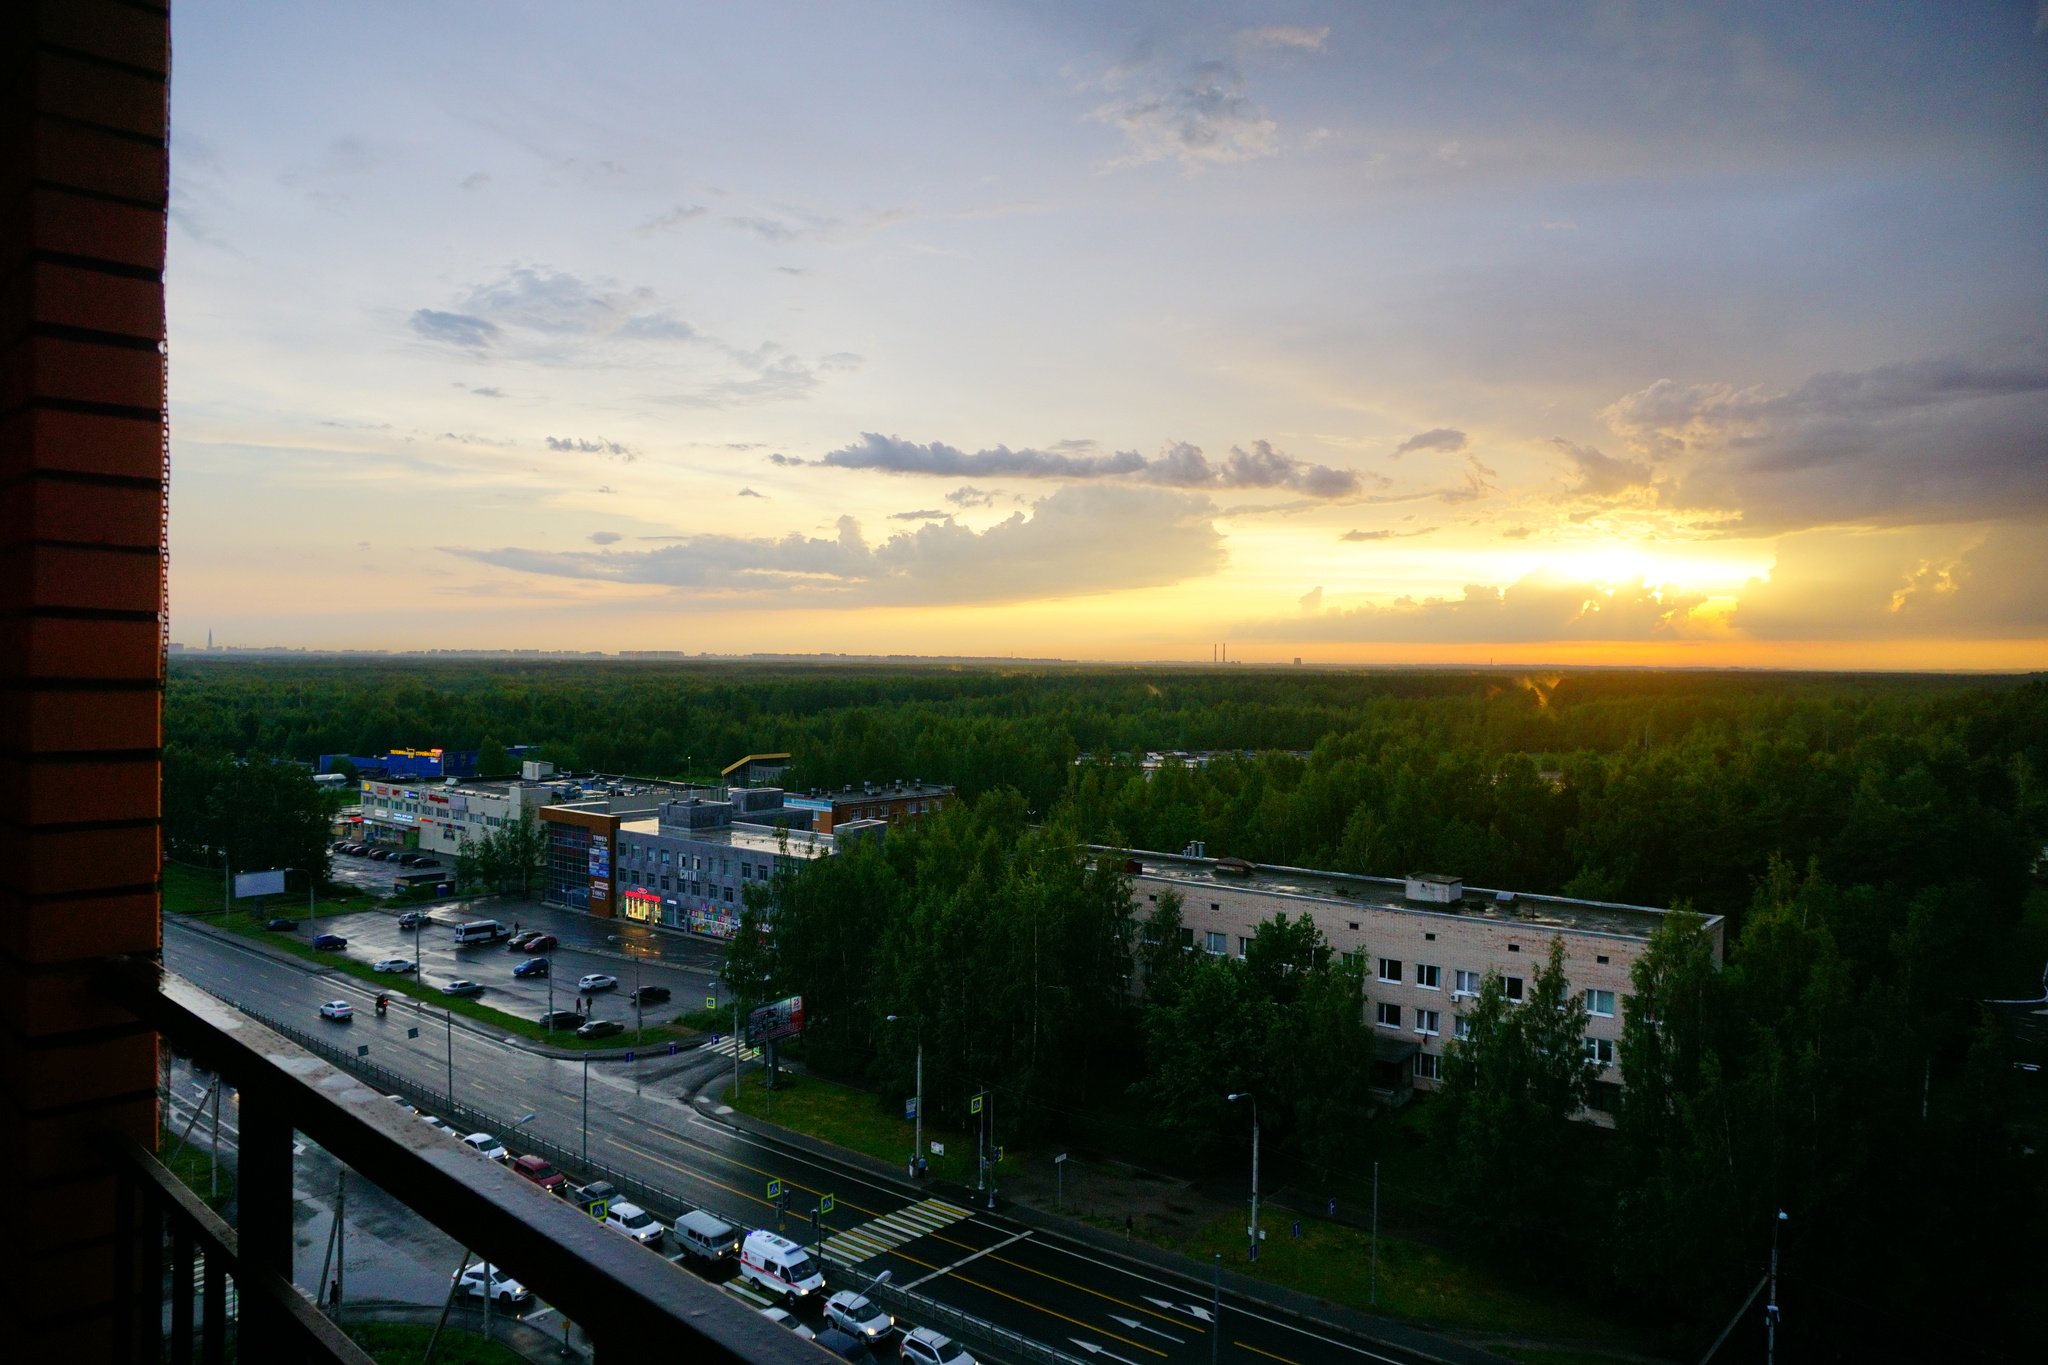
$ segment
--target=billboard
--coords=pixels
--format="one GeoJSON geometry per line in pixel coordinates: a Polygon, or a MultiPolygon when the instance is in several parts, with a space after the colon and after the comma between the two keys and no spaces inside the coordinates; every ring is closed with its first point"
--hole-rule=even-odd
{"type": "Polygon", "coordinates": [[[794,1036],[801,1033],[804,1027],[804,1010],[802,996],[793,996],[753,1010],[749,1016],[747,1027],[747,1041],[749,1045],[758,1045],[763,1042],[794,1036]]]}
{"type": "Polygon", "coordinates": [[[238,874],[234,878],[234,894],[236,898],[242,898],[285,893],[285,873],[282,869],[238,874]]]}

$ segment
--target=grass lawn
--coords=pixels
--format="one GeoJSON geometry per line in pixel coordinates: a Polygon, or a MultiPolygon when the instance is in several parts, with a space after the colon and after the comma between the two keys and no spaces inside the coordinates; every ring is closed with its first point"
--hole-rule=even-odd
{"type": "MultiPolygon", "coordinates": [[[[813,1077],[784,1074],[783,1085],[771,1095],[761,1087],[758,1070],[743,1077],[740,1096],[735,1101],[728,1082],[722,1096],[739,1111],[905,1168],[915,1139],[914,1123],[903,1118],[899,1104],[884,1108],[884,1101],[874,1094],[813,1077]]],[[[926,1143],[939,1142],[947,1149],[944,1156],[927,1153],[932,1176],[970,1185],[975,1181],[975,1137],[926,1123],[926,1143]]],[[[1016,1158],[1007,1156],[999,1172],[1015,1169],[1016,1158]]]]}
{"type": "MultiPolygon", "coordinates": [[[[165,906],[168,912],[196,914],[209,926],[241,935],[359,979],[391,995],[395,1009],[401,1000],[418,1000],[478,1021],[503,1032],[573,1050],[606,1050],[686,1042],[698,1036],[696,1031],[677,1023],[665,1023],[596,1040],[580,1040],[571,1032],[547,1032],[536,1022],[501,1011],[472,998],[447,996],[432,988],[423,988],[406,975],[376,973],[369,964],[339,953],[318,951],[294,935],[267,931],[258,915],[239,910],[223,915],[219,910],[220,876],[214,872],[172,864],[166,866],[165,906]]],[[[335,913],[361,911],[377,903],[360,895],[351,901],[338,900],[321,903],[335,913]]]]}
{"type": "MultiPolygon", "coordinates": [[[[433,1326],[405,1324],[358,1324],[347,1328],[348,1335],[373,1356],[380,1365],[420,1365],[434,1330],[433,1326]]],[[[449,1328],[443,1331],[435,1348],[434,1360],[441,1365],[525,1365],[525,1358],[500,1343],[487,1340],[479,1334],[449,1328]]]]}
{"type": "Polygon", "coordinates": [[[1209,1225],[1182,1250],[1206,1264],[1219,1251],[1231,1269],[1350,1307],[1432,1326],[1626,1344],[1635,1338],[1628,1329],[1570,1302],[1518,1290],[1464,1257],[1382,1234],[1379,1240],[1378,1303],[1371,1302],[1371,1234],[1343,1225],[1303,1217],[1301,1239],[1290,1236],[1292,1217],[1277,1208],[1261,1219],[1266,1234],[1257,1263],[1247,1263],[1244,1212],[1234,1212],[1209,1225]]]}
{"type": "Polygon", "coordinates": [[[184,1132],[165,1128],[160,1130],[158,1156],[179,1180],[217,1212],[221,1211],[233,1196],[235,1185],[233,1169],[223,1162],[219,1175],[219,1194],[209,1198],[212,1161],[210,1151],[211,1125],[209,1115],[201,1118],[190,1131],[190,1137],[181,1151],[178,1146],[184,1132]]]}

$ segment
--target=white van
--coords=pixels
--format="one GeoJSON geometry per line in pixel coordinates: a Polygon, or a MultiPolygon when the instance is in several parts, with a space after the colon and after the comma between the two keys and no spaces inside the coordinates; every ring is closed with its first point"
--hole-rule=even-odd
{"type": "Polygon", "coordinates": [[[676,1219],[674,1233],[678,1243],[685,1252],[715,1264],[739,1254],[741,1238],[737,1228],[705,1210],[699,1208],[676,1219]]]}
{"type": "Polygon", "coordinates": [[[455,933],[455,942],[459,945],[490,942],[510,936],[510,929],[497,920],[480,920],[465,923],[457,927],[455,933]]]}
{"type": "Polygon", "coordinates": [[[788,1306],[793,1306],[806,1296],[823,1288],[826,1282],[819,1266],[801,1245],[763,1229],[748,1232],[742,1245],[739,1274],[788,1306]]]}

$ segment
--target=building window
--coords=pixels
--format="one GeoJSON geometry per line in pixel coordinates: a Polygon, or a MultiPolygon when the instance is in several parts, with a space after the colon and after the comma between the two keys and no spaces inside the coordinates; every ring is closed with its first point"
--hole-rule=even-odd
{"type": "Polygon", "coordinates": [[[734,902],[735,896],[734,889],[728,886],[724,890],[724,901],[729,904],[734,902]]]}
{"type": "Polygon", "coordinates": [[[1589,1013],[1596,1016],[1610,1018],[1615,1015],[1615,993],[1607,990],[1589,989],[1584,992],[1589,1013]]]}
{"type": "Polygon", "coordinates": [[[1611,961],[1609,955],[1596,955],[1596,961],[1598,964],[1605,965],[1611,961]]]}
{"type": "Polygon", "coordinates": [[[1440,1033],[1440,1015],[1438,1011],[1417,1009],[1415,1013],[1415,1031],[1420,1034],[1435,1035],[1440,1033]]]}
{"type": "Polygon", "coordinates": [[[1221,955],[1227,953],[1227,936],[1220,932],[1211,931],[1206,933],[1206,949],[1210,954],[1221,955]]]}
{"type": "Polygon", "coordinates": [[[1433,932],[1425,933],[1425,940],[1432,942],[1436,941],[1437,935],[1433,932]]]}
{"type": "Polygon", "coordinates": [[[1419,1079],[1441,1080],[1441,1060],[1438,1055],[1429,1053],[1417,1053],[1413,1060],[1413,1074],[1419,1079]]]}
{"type": "Polygon", "coordinates": [[[1510,943],[1508,946],[1508,951],[1513,952],[1520,952],[1520,944],[1510,943]]]}
{"type": "Polygon", "coordinates": [[[1459,1039],[1470,1039],[1472,1032],[1471,1023],[1464,1017],[1460,1015],[1454,1015],[1453,1024],[1453,1037],[1459,1039]]]}
{"type": "Polygon", "coordinates": [[[1584,1042],[1587,1059],[1597,1062],[1603,1068],[1613,1066],[1615,1058],[1614,1040],[1602,1038],[1586,1038],[1584,1042]]]}
{"type": "Polygon", "coordinates": [[[1378,976],[1381,981],[1391,983],[1400,983],[1403,978],[1403,964],[1400,960],[1388,959],[1379,959],[1379,966],[1378,976]]]}
{"type": "Polygon", "coordinates": [[[1192,950],[1194,943],[1194,929],[1184,927],[1179,930],[1179,946],[1185,950],[1192,950]]]}
{"type": "Polygon", "coordinates": [[[1341,955],[1342,965],[1348,968],[1361,970],[1365,967],[1364,954],[1357,952],[1348,952],[1341,955]]]}
{"type": "Polygon", "coordinates": [[[1348,928],[1353,931],[1359,930],[1360,926],[1360,922],[1348,922],[1348,928]]]}
{"type": "Polygon", "coordinates": [[[1238,950],[1237,954],[1239,958],[1247,957],[1249,945],[1251,941],[1248,937],[1241,936],[1237,938],[1238,950]]]}
{"type": "Polygon", "coordinates": [[[1433,990],[1440,989],[1440,967],[1436,965],[1416,963],[1415,968],[1415,984],[1420,987],[1433,990]]]}
{"type": "Polygon", "coordinates": [[[1504,978],[1506,998],[1513,1001],[1519,1001],[1523,999],[1523,978],[1510,976],[1504,978]]]}
{"type": "Polygon", "coordinates": [[[1454,973],[1454,994],[1462,996],[1477,996],[1480,986],[1480,974],[1474,970],[1458,969],[1454,973]]]}
{"type": "Polygon", "coordinates": [[[1401,1026],[1401,1007],[1397,1004],[1381,1002],[1376,1005],[1376,1021],[1380,1026],[1397,1029],[1401,1026]]]}

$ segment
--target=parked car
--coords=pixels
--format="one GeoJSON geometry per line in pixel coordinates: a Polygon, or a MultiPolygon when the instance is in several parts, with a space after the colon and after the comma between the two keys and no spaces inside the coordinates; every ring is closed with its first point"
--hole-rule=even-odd
{"type": "MultiPolygon", "coordinates": [[[[817,1262],[796,1242],[765,1230],[754,1230],[743,1240],[739,1275],[770,1295],[782,1299],[785,1306],[792,1306],[805,1297],[823,1288],[826,1283],[817,1262]]],[[[930,1365],[950,1365],[950,1362],[933,1361],[930,1365]]]]}
{"type": "Polygon", "coordinates": [[[347,945],[348,940],[342,936],[330,933],[322,933],[315,936],[312,941],[312,945],[315,949],[324,950],[337,950],[344,949],[347,945]]]}
{"type": "Polygon", "coordinates": [[[615,976],[604,973],[588,973],[578,979],[578,992],[590,993],[615,989],[619,982],[615,976]]]}
{"type": "Polygon", "coordinates": [[[519,964],[513,970],[513,976],[521,978],[539,978],[549,976],[550,962],[546,957],[533,957],[519,964]]]}
{"type": "Polygon", "coordinates": [[[799,1337],[806,1340],[815,1340],[814,1334],[810,1328],[797,1319],[784,1308],[772,1307],[760,1310],[762,1316],[791,1331],[799,1337]]]}
{"type": "Polygon", "coordinates": [[[596,1204],[602,1203],[608,1207],[613,1202],[621,1199],[622,1193],[616,1185],[608,1181],[600,1180],[578,1187],[575,1192],[574,1201],[586,1209],[596,1204]]]}
{"type": "Polygon", "coordinates": [[[399,957],[393,957],[380,960],[374,964],[374,970],[381,973],[403,973],[417,970],[417,963],[410,959],[399,957]]]}
{"type": "Polygon", "coordinates": [[[678,1243],[686,1254],[693,1255],[714,1265],[739,1255],[741,1234],[739,1229],[706,1210],[700,1209],[686,1214],[676,1220],[673,1230],[678,1243]]]}
{"type": "Polygon", "coordinates": [[[418,1113],[418,1119],[440,1132],[450,1136],[459,1136],[457,1130],[451,1125],[437,1116],[423,1113],[418,1113]]]}
{"type": "Polygon", "coordinates": [[[330,843],[330,853],[340,853],[346,851],[347,845],[345,841],[338,841],[330,843]]]}
{"type": "Polygon", "coordinates": [[[495,1161],[509,1161],[509,1152],[495,1136],[486,1132],[477,1132],[465,1136],[461,1141],[481,1154],[495,1161]]]}
{"type": "Polygon", "coordinates": [[[489,1267],[489,1284],[485,1284],[486,1266],[480,1264],[467,1267],[459,1276],[462,1294],[469,1298],[491,1298],[502,1308],[509,1308],[530,1298],[532,1294],[521,1283],[507,1275],[498,1267],[489,1267]]]}
{"type": "Polygon", "coordinates": [[[347,1021],[353,1019],[354,1007],[349,1001],[333,1000],[322,1004],[318,1009],[322,1018],[339,1021],[347,1021]]]}
{"type": "Polygon", "coordinates": [[[391,855],[389,850],[379,848],[377,849],[371,849],[366,855],[370,860],[379,862],[386,861],[391,855]]]}
{"type": "Polygon", "coordinates": [[[510,1164],[512,1170],[517,1174],[553,1193],[565,1193],[567,1185],[566,1177],[544,1158],[536,1155],[525,1155],[513,1159],[510,1164]]]}
{"type": "Polygon", "coordinates": [[[275,932],[294,932],[299,926],[298,921],[280,917],[267,920],[264,927],[268,930],[275,932]]]}
{"type": "Polygon", "coordinates": [[[586,1040],[608,1038],[622,1033],[626,1030],[622,1022],[612,1020],[591,1020],[575,1030],[577,1036],[586,1040]]]}
{"type": "Polygon", "coordinates": [[[672,993],[669,987],[655,985],[653,986],[643,986],[630,997],[641,1005],[664,1003],[671,999],[672,993]]]}
{"type": "Polygon", "coordinates": [[[428,926],[431,922],[430,917],[423,912],[415,911],[409,911],[398,917],[397,924],[399,928],[408,930],[428,926]]]}
{"type": "Polygon", "coordinates": [[[542,1015],[539,1021],[544,1031],[564,1031],[579,1028],[584,1022],[585,1017],[580,1013],[564,1010],[542,1015]]]}
{"type": "Polygon", "coordinates": [[[909,1365],[976,1365],[974,1358],[955,1342],[933,1329],[920,1327],[904,1333],[899,1349],[902,1359],[909,1365]]]}
{"type": "Polygon", "coordinates": [[[522,950],[532,954],[551,952],[560,946],[556,936],[548,933],[531,934],[526,938],[522,950]]]}
{"type": "Polygon", "coordinates": [[[659,1221],[636,1204],[626,1201],[618,1201],[610,1204],[605,1224],[643,1245],[658,1245],[663,1235],[663,1227],[659,1221]]]}
{"type": "Polygon", "coordinates": [[[369,850],[367,845],[359,844],[353,844],[348,847],[346,851],[349,855],[358,857],[366,855],[369,850]]]}
{"type": "Polygon", "coordinates": [[[409,1113],[416,1114],[420,1111],[414,1106],[402,1096],[396,1093],[389,1093],[385,1097],[403,1108],[409,1113]]]}
{"type": "Polygon", "coordinates": [[[829,1324],[813,1337],[817,1344],[829,1350],[852,1365],[868,1365],[874,1358],[864,1340],[829,1324]]]}
{"type": "Polygon", "coordinates": [[[828,1298],[825,1308],[826,1317],[841,1330],[870,1343],[886,1340],[893,1334],[895,1319],[864,1296],[854,1291],[841,1291],[828,1298]]]}
{"type": "Polygon", "coordinates": [[[526,950],[526,945],[529,940],[540,936],[538,931],[520,931],[512,935],[507,942],[508,951],[518,952],[526,950]]]}
{"type": "Polygon", "coordinates": [[[450,981],[440,988],[443,994],[454,996],[473,997],[481,995],[485,989],[482,984],[470,980],[458,978],[450,981]]]}

